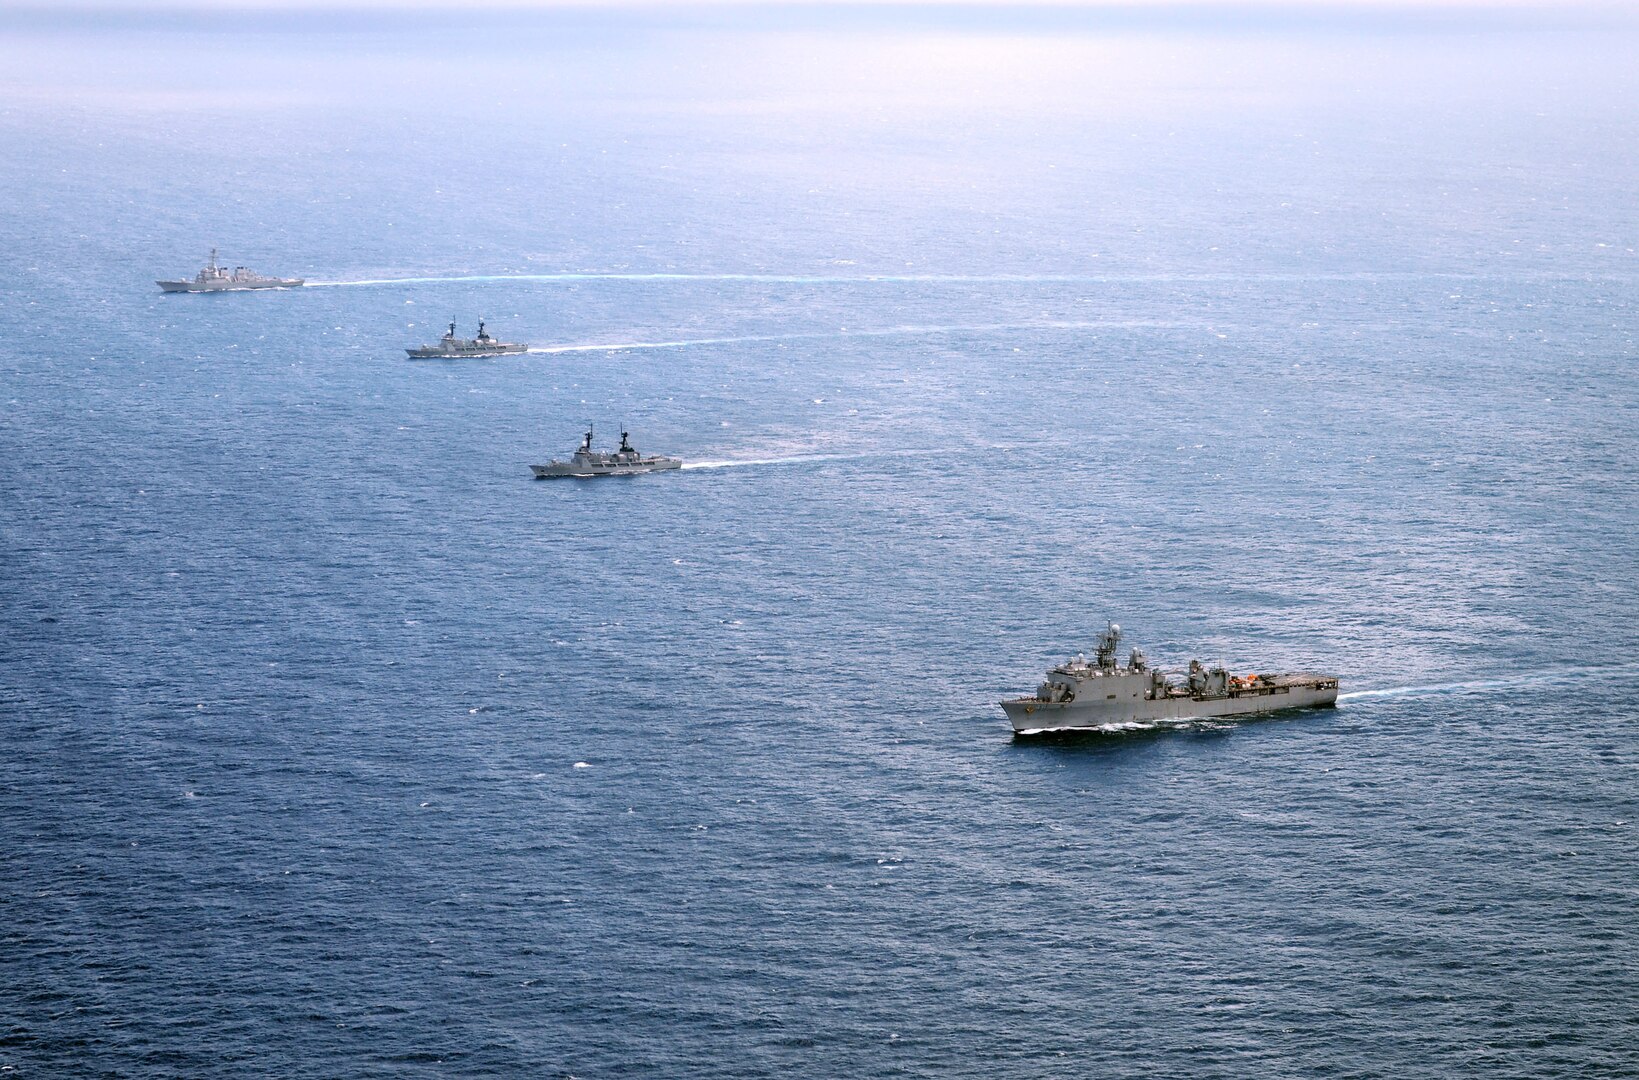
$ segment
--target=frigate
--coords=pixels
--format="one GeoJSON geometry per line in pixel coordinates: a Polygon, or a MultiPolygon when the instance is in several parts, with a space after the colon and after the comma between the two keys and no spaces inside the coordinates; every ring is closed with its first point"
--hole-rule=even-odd
{"type": "Polygon", "coordinates": [[[592,449],[593,431],[590,424],[581,445],[567,461],[553,460],[544,465],[532,465],[531,469],[537,479],[568,477],[584,478],[604,476],[623,476],[682,468],[682,459],[669,457],[640,455],[629,443],[629,433],[623,430],[619,449],[612,451],[596,451],[592,449]]]}
{"type": "Polygon", "coordinates": [[[1221,665],[1209,667],[1192,660],[1187,671],[1172,675],[1151,666],[1140,649],[1133,648],[1124,667],[1117,662],[1121,628],[1112,622],[1098,640],[1092,661],[1081,655],[1050,669],[1034,695],[1000,703],[1017,734],[1121,728],[1129,724],[1164,725],[1204,718],[1237,716],[1289,709],[1334,706],[1338,698],[1338,677],[1314,672],[1232,675],[1221,665]]]}
{"type": "Polygon", "coordinates": [[[292,288],[304,285],[304,279],[295,278],[289,279],[265,276],[243,266],[230,270],[217,264],[217,249],[211,248],[207,265],[191,280],[160,280],[156,282],[165,293],[230,291],[292,288]]]}
{"type": "Polygon", "coordinates": [[[497,341],[486,333],[484,320],[478,322],[478,333],[476,339],[461,339],[456,336],[456,323],[452,321],[447,332],[436,345],[423,346],[405,350],[411,359],[447,358],[466,358],[521,354],[527,352],[529,345],[497,341]]]}

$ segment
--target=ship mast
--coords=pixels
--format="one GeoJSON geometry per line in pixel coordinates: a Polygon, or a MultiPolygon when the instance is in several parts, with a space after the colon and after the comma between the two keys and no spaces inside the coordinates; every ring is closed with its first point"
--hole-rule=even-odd
{"type": "Polygon", "coordinates": [[[1113,622],[1108,624],[1106,631],[1100,635],[1097,645],[1096,658],[1097,666],[1103,670],[1112,670],[1116,664],[1116,655],[1121,636],[1120,627],[1113,622]]]}

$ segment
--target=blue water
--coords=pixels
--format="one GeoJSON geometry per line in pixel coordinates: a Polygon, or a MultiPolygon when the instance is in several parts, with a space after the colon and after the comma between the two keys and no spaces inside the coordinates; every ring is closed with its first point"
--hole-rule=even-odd
{"type": "Polygon", "coordinates": [[[1638,94],[1632,24],[1549,25],[1474,11],[1434,19],[1249,17],[844,14],[762,14],[129,18],[6,17],[0,41],[0,1070],[27,1076],[1594,1077],[1639,1074],[1639,544],[1638,94]],[[996,703],[1090,640],[1112,618],[1160,661],[1339,672],[1338,709],[1168,732],[1015,743],[996,703]],[[613,483],[535,483],[526,466],[572,448],[586,422],[700,467],[613,483]],[[291,292],[163,297],[152,279],[191,273],[213,243],[228,261],[327,284],[291,292]],[[477,319],[538,351],[493,361],[408,364],[401,350],[477,319]]]}

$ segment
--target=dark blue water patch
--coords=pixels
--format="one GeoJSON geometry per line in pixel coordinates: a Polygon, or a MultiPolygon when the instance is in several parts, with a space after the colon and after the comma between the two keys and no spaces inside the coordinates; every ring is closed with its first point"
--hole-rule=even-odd
{"type": "Polygon", "coordinates": [[[893,39],[877,64],[855,38],[639,37],[588,58],[585,39],[486,49],[487,79],[438,78],[471,57],[447,43],[347,34],[345,71],[218,28],[210,42],[160,29],[138,53],[103,38],[32,33],[0,106],[10,198],[0,212],[0,712],[0,1065],[25,1075],[1122,1076],[1621,1076],[1636,1073],[1633,1014],[1635,549],[1632,107],[1626,40],[1219,38],[997,44],[1016,79],[893,39]],[[1074,739],[1015,740],[998,705],[1086,644],[1112,618],[1161,662],[1340,673],[1337,709],[1074,739]],[[615,484],[534,483],[527,465],[571,450],[586,421],[702,467],[615,484]],[[184,271],[214,242],[268,272],[397,283],[223,296],[160,296],[151,279],[184,271]],[[555,351],[474,364],[410,365],[402,354],[456,316],[555,351]],[[912,85],[869,81],[913,55],[912,85]],[[449,147],[496,147],[502,172],[449,147]]]}

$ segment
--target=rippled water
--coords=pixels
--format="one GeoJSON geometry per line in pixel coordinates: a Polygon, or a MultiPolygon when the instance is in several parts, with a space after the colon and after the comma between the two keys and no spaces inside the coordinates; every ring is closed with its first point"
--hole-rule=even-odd
{"type": "Polygon", "coordinates": [[[525,20],[438,43],[369,22],[305,34],[142,24],[126,38],[31,22],[6,29],[0,220],[0,704],[0,1068],[26,1075],[1615,1076],[1635,1074],[1639,595],[1633,78],[1620,62],[1630,34],[1291,29],[1199,35],[1168,27],[998,39],[984,29],[653,27],[629,41],[591,16],[560,33],[525,20]],[[1090,640],[1110,618],[1159,660],[1339,672],[1338,709],[1167,731],[1015,742],[996,703],[1090,640]],[[691,467],[617,482],[536,483],[527,465],[571,450],[586,420],[691,467]],[[187,272],[212,242],[229,261],[345,287],[217,296],[160,296],[151,279],[187,272]],[[496,361],[406,363],[453,316],[534,348],[496,361]],[[449,78],[494,52],[487,78],[449,78]]]}

